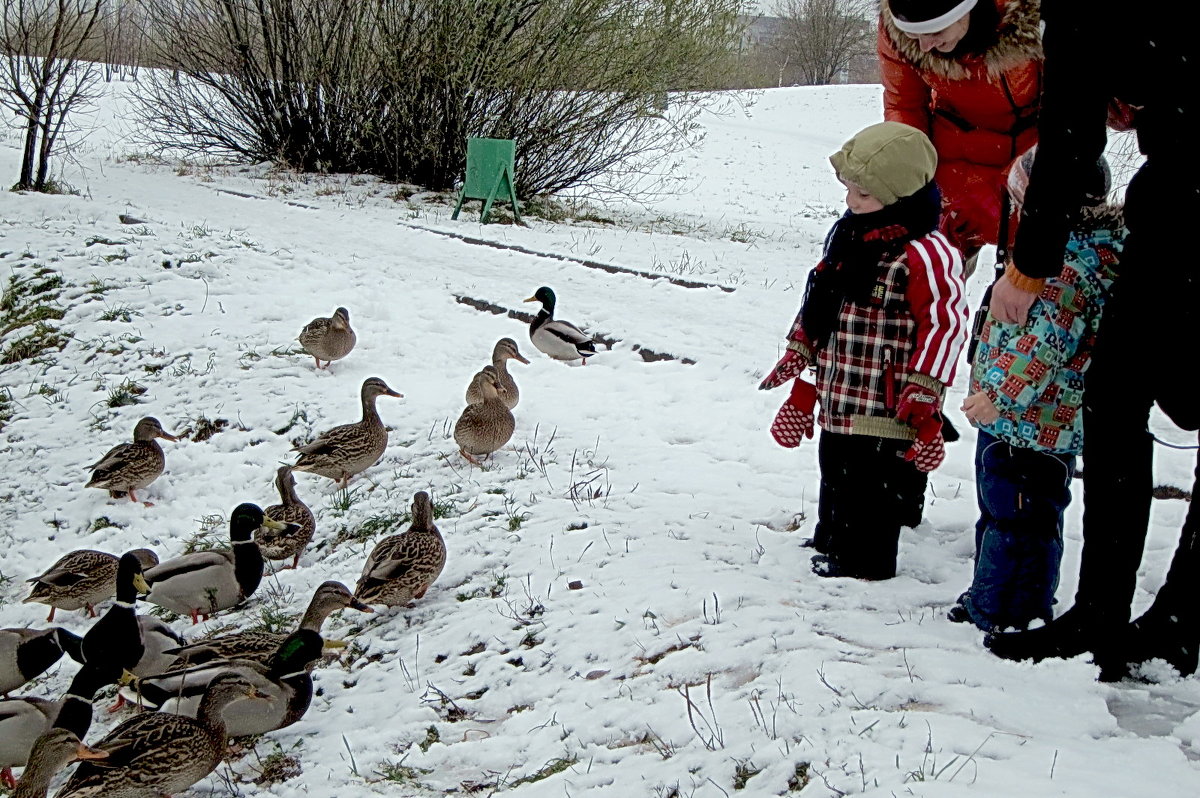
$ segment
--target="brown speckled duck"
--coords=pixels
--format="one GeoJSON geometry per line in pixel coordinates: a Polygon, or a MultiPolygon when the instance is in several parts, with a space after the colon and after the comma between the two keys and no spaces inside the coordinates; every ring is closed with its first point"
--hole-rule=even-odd
{"type": "Polygon", "coordinates": [[[55,775],[73,761],[79,760],[102,759],[108,757],[105,752],[83,745],[74,733],[66,729],[55,728],[37,738],[30,753],[28,763],[12,794],[12,798],[46,798],[51,782],[55,775]]]}
{"type": "Polygon", "coordinates": [[[361,388],[362,419],[357,423],[338,426],[323,433],[310,443],[293,448],[300,454],[292,469],[313,473],[333,479],[344,489],[352,477],[372,466],[382,457],[387,445],[388,433],[376,409],[376,399],[380,396],[402,397],[404,395],[392,390],[381,378],[373,377],[364,381],[361,388]]]}
{"type": "MultiPolygon", "coordinates": [[[[46,621],[52,623],[57,609],[66,611],[86,609],[90,617],[95,617],[93,606],[115,595],[119,557],[102,551],[86,549],[70,552],[59,559],[45,572],[26,581],[33,584],[30,594],[22,603],[42,603],[52,607],[46,621]]],[[[144,570],[159,563],[157,555],[148,549],[137,549],[133,552],[144,570]]]]}
{"type": "Polygon", "coordinates": [[[281,560],[292,559],[291,565],[284,568],[296,568],[301,555],[314,536],[315,530],[315,518],[309,507],[298,497],[295,488],[296,484],[292,467],[284,465],[278,469],[275,483],[282,503],[267,507],[264,512],[268,518],[290,525],[282,531],[276,531],[260,526],[255,536],[263,556],[270,560],[281,560]]]}
{"type": "MultiPolygon", "coordinates": [[[[520,354],[516,342],[510,338],[502,338],[495,345],[492,355],[492,365],[499,376],[499,384],[503,389],[500,397],[508,409],[514,409],[519,402],[519,390],[507,367],[507,360],[514,359],[525,364],[529,364],[528,360],[520,354]]],[[[467,389],[466,400],[467,404],[476,404],[484,401],[480,383],[484,379],[482,370],[476,374],[467,389]]]]}
{"type": "Polygon", "coordinates": [[[502,400],[503,389],[500,384],[497,369],[488,365],[479,373],[478,384],[483,398],[480,403],[467,405],[455,425],[453,434],[463,456],[472,463],[480,465],[479,457],[489,455],[502,447],[510,440],[515,428],[515,419],[502,400]]]}
{"type": "Polygon", "coordinates": [[[327,368],[334,361],[343,358],[350,353],[356,343],[356,334],[350,325],[349,312],[345,307],[338,307],[332,317],[319,317],[314,319],[304,327],[298,338],[303,349],[315,358],[316,369],[327,368]],[[325,366],[320,365],[322,360],[326,361],[325,366]]]}
{"type": "MultiPolygon", "coordinates": [[[[177,671],[219,659],[248,660],[265,664],[283,643],[287,635],[261,630],[246,630],[210,638],[185,645],[167,652],[177,658],[165,671],[177,671]]],[[[369,613],[373,612],[372,608],[355,598],[342,583],[328,580],[317,588],[297,629],[320,633],[324,622],[333,612],[347,608],[369,613]]]]}
{"type": "Polygon", "coordinates": [[[443,539],[433,521],[433,507],[429,494],[423,491],[414,494],[411,510],[411,525],[405,533],[386,537],[377,544],[369,555],[353,595],[364,603],[392,606],[403,605],[414,599],[420,599],[441,573],[446,561],[446,549],[443,539]]]}
{"type": "MultiPolygon", "coordinates": [[[[164,431],[159,421],[153,417],[145,417],[138,422],[134,430],[133,443],[120,444],[112,448],[99,460],[87,468],[93,472],[86,486],[107,490],[112,498],[119,498],[128,494],[131,501],[138,501],[135,491],[145,488],[161,475],[165,466],[165,457],[157,438],[175,441],[179,438],[164,431]]],[[[148,507],[153,506],[151,502],[142,502],[148,507]]]]}
{"type": "Polygon", "coordinates": [[[241,699],[265,697],[242,675],[233,673],[222,675],[213,680],[200,704],[197,718],[159,712],[144,712],[121,723],[93,747],[108,755],[100,766],[83,761],[54,798],[149,798],[153,796],[169,796],[183,791],[213,771],[225,755],[228,736],[222,713],[226,707],[241,699]]]}

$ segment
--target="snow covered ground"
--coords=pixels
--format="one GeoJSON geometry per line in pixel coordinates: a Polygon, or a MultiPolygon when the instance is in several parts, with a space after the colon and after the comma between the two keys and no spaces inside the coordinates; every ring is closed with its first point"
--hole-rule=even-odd
{"type": "MultiPolygon", "coordinates": [[[[82,195],[0,195],[0,262],[5,280],[59,281],[43,298],[62,313],[63,350],[0,368],[12,416],[0,434],[0,626],[44,625],[45,607],[21,604],[27,579],[70,549],[151,547],[170,557],[201,533],[220,539],[230,510],[241,501],[275,502],[271,480],[295,441],[357,417],[360,382],[379,375],[405,397],[379,401],[392,436],[384,459],[340,494],[329,481],[298,473],[299,492],[319,516],[317,537],[297,568],[272,575],[248,604],[197,627],[175,621],[187,637],[260,622],[265,612],[300,614],[313,588],[330,578],[353,586],[378,529],[397,524],[418,489],[433,494],[450,557],[439,582],[410,609],[333,617],[325,630],[351,647],[315,672],[319,694],[308,714],[187,794],[294,797],[464,794],[666,796],[782,795],[1195,796],[1200,789],[1200,683],[1168,677],[1160,683],[1098,684],[1088,657],[1030,665],[995,660],[972,627],[948,623],[944,614],[970,578],[975,507],[970,429],[931,479],[925,523],[902,536],[899,577],[881,584],[814,577],[799,541],[811,533],[817,498],[816,444],[780,450],[766,431],[785,394],[754,389],[776,357],[827,228],[843,207],[826,155],[881,113],[877,86],[768,91],[735,115],[706,118],[708,137],[675,171],[675,194],[648,205],[593,208],[605,221],[480,227],[475,208],[451,222],[450,207],[369,178],[303,176],[257,168],[179,168],[140,158],[116,96],[64,179],[82,195]],[[513,442],[480,470],[461,460],[449,435],[469,380],[502,336],[515,338],[532,365],[512,364],[522,395],[513,442]],[[152,509],[84,489],[86,465],[129,435],[144,414],[177,433],[221,426],[210,438],[166,443],[167,472],[145,492],[152,509]],[[560,316],[618,342],[581,369],[551,361],[532,348],[523,322],[478,310],[458,296],[513,310],[541,284],[557,290],[560,316]],[[351,356],[320,373],[295,345],[301,326],[346,305],[360,340],[351,356]],[[696,288],[583,266],[581,259],[712,285],[696,288]],[[467,236],[577,260],[484,246],[452,237],[467,236]],[[300,771],[274,782],[275,766],[292,756],[300,771]],[[635,346],[675,357],[648,363],[635,346]]],[[[1187,505],[1157,500],[1138,601],[1145,607],[1162,580],[1187,505]]],[[[1192,453],[1159,448],[1159,482],[1190,489],[1192,453]]],[[[1079,500],[1071,507],[1060,602],[1070,604],[1079,554],[1079,500]]],[[[65,660],[25,692],[55,697],[75,670],[65,660]]],[[[16,179],[19,140],[11,129],[0,144],[0,175],[16,179]]],[[[989,273],[985,263],[969,286],[977,303],[989,273]]],[[[88,619],[66,612],[60,622],[81,633],[88,619]]],[[[103,716],[92,729],[93,740],[118,718],[103,716]]],[[[960,378],[947,403],[957,409],[965,386],[960,378]]],[[[1188,443],[1158,419],[1160,437],[1188,443]]]]}

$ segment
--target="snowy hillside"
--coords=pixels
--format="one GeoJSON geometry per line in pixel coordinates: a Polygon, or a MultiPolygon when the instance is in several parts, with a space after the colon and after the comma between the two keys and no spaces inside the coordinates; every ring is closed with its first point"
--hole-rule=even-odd
{"type": "MultiPolygon", "coordinates": [[[[318,515],[317,537],[296,568],[271,575],[246,605],[193,628],[185,617],[173,623],[188,638],[266,621],[289,629],[318,583],[333,578],[353,587],[369,548],[387,532],[401,530],[414,491],[430,491],[450,554],[444,573],[424,598],[394,612],[335,614],[324,631],[349,646],[314,672],[319,694],[302,722],[270,735],[186,794],[327,798],[369,795],[657,796],[799,795],[804,796],[1193,796],[1200,792],[1200,682],[1098,684],[1087,657],[1032,666],[996,660],[973,628],[947,622],[945,612],[970,579],[974,519],[973,434],[968,428],[931,480],[925,523],[901,536],[900,576],[878,584],[813,576],[801,540],[811,534],[817,498],[816,443],[783,451],[766,432],[784,393],[754,389],[775,358],[842,195],[825,157],[881,113],[877,86],[768,91],[734,115],[708,118],[705,144],[680,159],[671,194],[650,205],[592,207],[586,221],[479,226],[476,206],[451,222],[449,205],[369,178],[154,163],[137,152],[115,95],[65,178],[81,195],[0,195],[0,263],[9,293],[48,310],[41,323],[5,332],[5,345],[34,331],[44,354],[0,367],[10,417],[0,433],[0,626],[44,626],[46,607],[23,603],[25,582],[70,549],[151,547],[165,559],[199,540],[224,540],[230,510],[240,502],[276,503],[272,480],[294,444],[357,417],[360,383],[377,375],[405,397],[378,402],[391,439],[384,459],[340,493],[330,481],[298,472],[299,493],[318,515]],[[531,365],[510,364],[521,391],[513,442],[479,469],[462,460],[450,435],[468,382],[503,336],[515,338],[531,365]],[[164,445],[168,471],[144,492],[151,509],[84,487],[86,468],[148,414],[185,439],[164,445]],[[525,324],[506,315],[543,284],[557,291],[559,316],[617,343],[579,368],[554,362],[532,348],[525,324]],[[360,342],[350,356],[319,373],[294,341],[303,324],[348,307],[360,342]]],[[[1138,600],[1146,606],[1164,575],[1187,504],[1158,500],[1138,600]]],[[[1159,449],[1159,483],[1190,489],[1193,453],[1159,449]]],[[[1069,605],[1079,557],[1078,484],[1059,599],[1069,605]]],[[[66,659],[20,694],[58,696],[77,667],[66,659]]],[[[11,128],[0,143],[0,175],[16,178],[20,140],[11,128]]],[[[89,623],[81,612],[59,613],[58,622],[81,634],[89,623]]],[[[89,740],[125,717],[100,713],[89,740]]],[[[947,403],[957,409],[965,387],[962,373],[947,403]]],[[[977,304],[988,265],[969,284],[977,304]]],[[[1169,424],[1156,423],[1161,438],[1181,440],[1169,424]]]]}

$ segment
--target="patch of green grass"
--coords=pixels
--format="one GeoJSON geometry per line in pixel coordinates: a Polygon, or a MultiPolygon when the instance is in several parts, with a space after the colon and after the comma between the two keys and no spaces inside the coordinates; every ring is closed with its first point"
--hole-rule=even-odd
{"type": "Polygon", "coordinates": [[[89,527],[89,532],[95,532],[103,529],[112,528],[118,528],[123,529],[126,525],[114,521],[106,516],[102,516],[93,520],[89,527]]]}
{"type": "Polygon", "coordinates": [[[369,517],[356,527],[347,525],[341,526],[335,535],[332,546],[336,547],[346,542],[365,542],[377,536],[396,533],[400,531],[411,522],[411,515],[406,512],[399,514],[388,514],[374,515],[369,517]]]}
{"type": "Polygon", "coordinates": [[[148,389],[132,380],[126,379],[125,381],[109,390],[106,402],[108,407],[115,408],[140,403],[140,397],[146,393],[148,389]]]}
{"type": "Polygon", "coordinates": [[[440,741],[440,735],[437,727],[432,725],[427,729],[425,739],[418,743],[418,747],[424,752],[427,752],[432,745],[440,741]]]}
{"type": "Polygon", "coordinates": [[[386,763],[376,771],[381,779],[399,784],[420,785],[420,777],[429,774],[431,770],[404,765],[402,761],[394,763],[386,763]]]}
{"type": "Polygon", "coordinates": [[[51,350],[60,351],[67,345],[71,336],[39,320],[34,326],[32,332],[8,343],[0,354],[0,365],[6,365],[35,358],[44,353],[51,350]]]}
{"type": "Polygon", "coordinates": [[[525,784],[534,783],[566,770],[578,761],[578,757],[571,755],[550,760],[537,771],[514,781],[505,786],[510,789],[525,784]]]}
{"type": "Polygon", "coordinates": [[[12,418],[14,413],[13,409],[12,398],[7,388],[0,391],[0,430],[3,430],[7,424],[12,418]]]}
{"type": "Polygon", "coordinates": [[[130,323],[133,317],[142,315],[142,313],[129,305],[119,305],[107,309],[99,316],[100,320],[110,322],[118,321],[126,323],[130,323]]]}

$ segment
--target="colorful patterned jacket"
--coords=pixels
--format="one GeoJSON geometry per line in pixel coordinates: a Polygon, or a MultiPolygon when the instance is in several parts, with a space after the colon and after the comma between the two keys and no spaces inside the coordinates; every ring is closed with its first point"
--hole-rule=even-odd
{"type": "MultiPolygon", "coordinates": [[[[909,242],[900,257],[879,263],[879,275],[868,306],[843,300],[835,329],[824,346],[817,352],[803,333],[799,314],[789,334],[788,347],[816,365],[818,396],[821,404],[820,425],[831,432],[910,440],[914,438],[914,428],[895,419],[895,407],[906,382],[915,382],[941,394],[952,383],[958,361],[969,334],[961,254],[937,231],[909,242]]],[[[823,261],[816,268],[829,268],[823,261]]]]}
{"type": "Polygon", "coordinates": [[[1087,211],[1069,238],[1060,276],[1049,280],[1031,310],[1027,324],[1019,326],[999,322],[989,316],[984,325],[972,367],[971,392],[984,391],[1001,413],[997,422],[979,427],[1012,445],[1055,453],[1080,453],[1083,441],[1082,406],[1084,374],[1089,365],[1103,306],[1116,273],[1126,233],[1120,207],[1104,206],[1087,211]]]}

